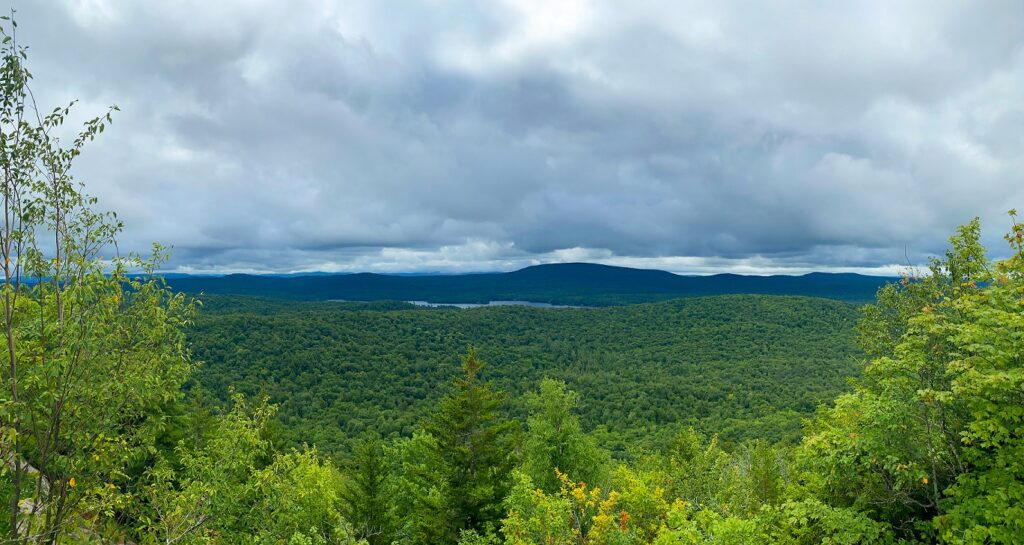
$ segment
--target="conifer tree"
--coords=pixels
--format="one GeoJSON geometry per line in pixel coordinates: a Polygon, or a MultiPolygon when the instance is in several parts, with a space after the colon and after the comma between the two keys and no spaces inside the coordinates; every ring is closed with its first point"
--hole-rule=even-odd
{"type": "Polygon", "coordinates": [[[473,348],[462,359],[463,375],[455,381],[455,391],[441,400],[437,411],[425,424],[427,452],[429,457],[426,475],[427,489],[418,502],[418,521],[420,540],[440,544],[457,542],[461,531],[472,530],[482,534],[494,534],[503,515],[501,505],[509,490],[509,476],[514,463],[514,424],[500,410],[504,395],[494,391],[489,383],[483,381],[480,376],[483,365],[473,348]]]}
{"type": "Polygon", "coordinates": [[[747,474],[747,479],[753,504],[758,506],[763,505],[774,505],[778,503],[782,495],[784,484],[784,476],[781,469],[778,452],[764,440],[758,440],[748,447],[749,468],[747,474]]]}
{"type": "Polygon", "coordinates": [[[347,480],[341,495],[344,505],[344,515],[352,526],[357,538],[364,539],[371,545],[378,545],[390,543],[393,535],[393,519],[387,491],[389,471],[382,441],[375,436],[361,440],[355,448],[347,480]]]}

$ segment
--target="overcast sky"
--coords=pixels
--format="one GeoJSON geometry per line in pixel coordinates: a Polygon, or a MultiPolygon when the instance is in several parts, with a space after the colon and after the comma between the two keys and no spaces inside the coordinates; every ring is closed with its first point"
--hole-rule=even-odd
{"type": "Polygon", "coordinates": [[[155,240],[175,247],[170,269],[186,271],[506,271],[539,262],[592,261],[684,272],[799,273],[817,269],[884,273],[942,250],[954,226],[981,215],[993,254],[1003,253],[1007,208],[1024,208],[1024,2],[648,1],[526,0],[210,1],[20,0],[19,39],[29,45],[36,97],[47,108],[78,97],[80,119],[120,105],[114,125],[82,155],[76,173],[92,194],[127,223],[121,247],[142,250],[155,240]]]}

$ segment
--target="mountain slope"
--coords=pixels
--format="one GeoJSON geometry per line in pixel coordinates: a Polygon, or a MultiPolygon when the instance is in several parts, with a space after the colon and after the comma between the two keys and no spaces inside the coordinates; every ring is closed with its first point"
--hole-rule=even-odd
{"type": "Polygon", "coordinates": [[[765,294],[815,296],[855,302],[866,302],[872,300],[878,288],[894,278],[846,274],[813,273],[800,276],[748,276],[729,274],[705,276],[682,276],[659,270],[636,269],[584,263],[535,265],[510,273],[484,273],[457,275],[402,276],[367,273],[327,275],[280,276],[246,275],[174,277],[166,279],[176,290],[192,293],[251,295],[267,297],[306,300],[340,299],[358,301],[383,300],[420,300],[437,303],[483,303],[501,300],[521,300],[560,304],[607,305],[646,302],[682,297],[734,294],[765,294]]]}

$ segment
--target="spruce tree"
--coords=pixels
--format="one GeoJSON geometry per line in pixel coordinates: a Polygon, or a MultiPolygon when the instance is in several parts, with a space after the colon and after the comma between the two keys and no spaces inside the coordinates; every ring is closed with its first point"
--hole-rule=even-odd
{"type": "Polygon", "coordinates": [[[353,528],[357,538],[366,540],[369,545],[379,545],[391,542],[393,533],[393,519],[387,491],[389,471],[382,441],[376,437],[370,437],[362,440],[355,448],[347,480],[341,495],[344,505],[344,515],[353,528]]]}
{"type": "Polygon", "coordinates": [[[501,505],[509,490],[509,475],[513,466],[514,424],[500,410],[504,395],[493,390],[490,384],[481,380],[480,373],[483,365],[473,348],[462,359],[463,375],[455,381],[455,391],[441,400],[438,410],[425,424],[424,430],[430,439],[427,447],[429,454],[428,491],[420,503],[422,524],[428,527],[421,528],[422,537],[430,543],[456,543],[461,530],[473,530],[483,534],[494,533],[503,515],[501,505]]]}

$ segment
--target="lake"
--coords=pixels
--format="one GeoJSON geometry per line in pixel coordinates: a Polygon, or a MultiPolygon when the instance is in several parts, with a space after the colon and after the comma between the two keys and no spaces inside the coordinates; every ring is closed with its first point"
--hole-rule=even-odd
{"type": "Polygon", "coordinates": [[[491,301],[485,304],[457,303],[436,303],[424,301],[404,301],[417,306],[428,307],[444,307],[473,308],[491,306],[524,306],[546,308],[582,308],[581,306],[569,305],[558,305],[547,303],[527,301],[491,301]]]}

